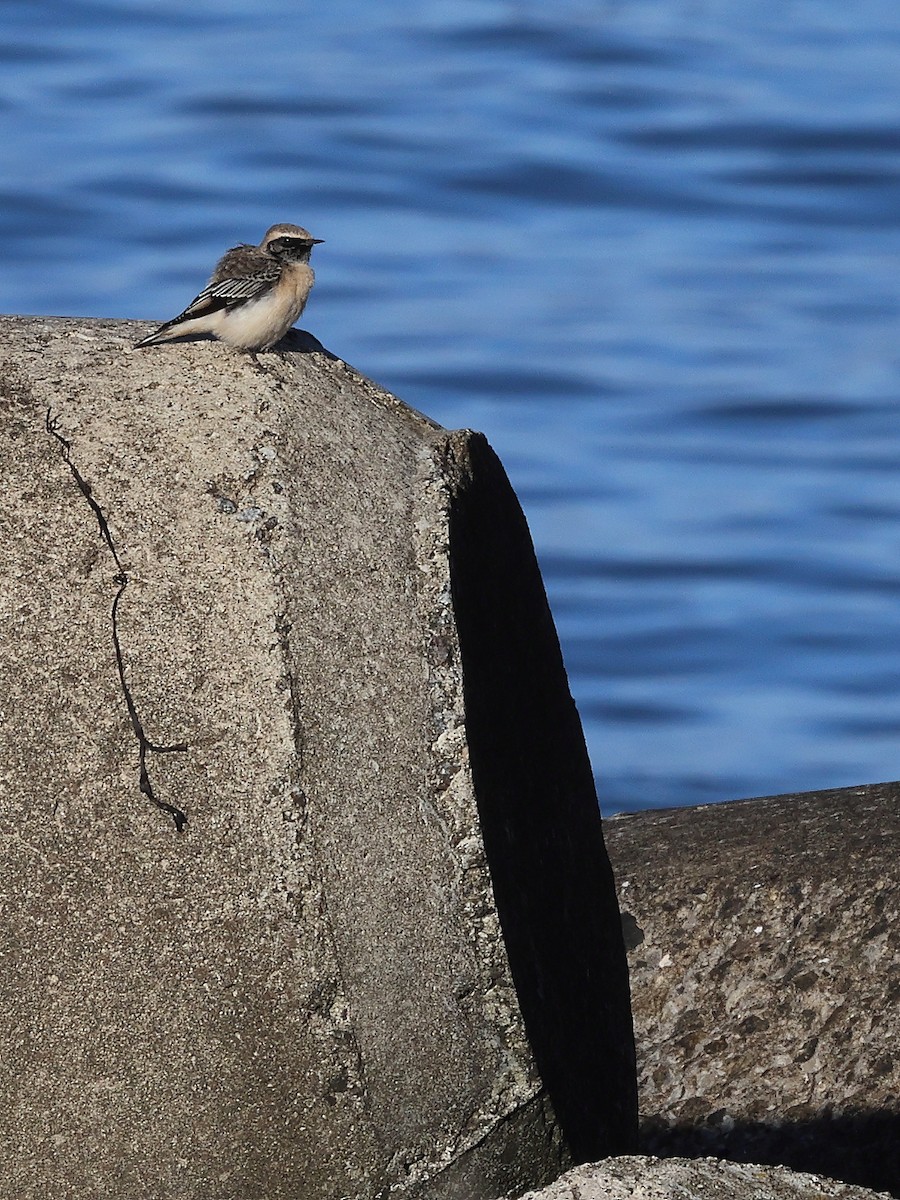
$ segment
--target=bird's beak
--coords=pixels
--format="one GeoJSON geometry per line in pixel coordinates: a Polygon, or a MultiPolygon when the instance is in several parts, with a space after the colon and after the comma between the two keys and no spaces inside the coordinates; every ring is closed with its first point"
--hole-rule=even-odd
{"type": "Polygon", "coordinates": [[[324,240],[322,239],[310,238],[311,244],[322,244],[324,240]]]}

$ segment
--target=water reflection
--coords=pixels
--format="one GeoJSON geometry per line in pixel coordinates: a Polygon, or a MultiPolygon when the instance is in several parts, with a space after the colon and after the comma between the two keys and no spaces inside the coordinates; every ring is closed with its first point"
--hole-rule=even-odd
{"type": "Polygon", "coordinates": [[[201,285],[216,254],[281,219],[300,221],[325,236],[316,292],[303,322],[328,346],[447,425],[483,428],[507,464],[533,529],[606,808],[683,803],[895,777],[900,740],[896,467],[900,234],[900,11],[885,0],[811,6],[646,0],[602,4],[460,3],[340,2],[312,10],[277,2],[262,12],[252,0],[29,2],[7,4],[0,46],[4,166],[0,302],[7,311],[163,318],[201,285]]]}

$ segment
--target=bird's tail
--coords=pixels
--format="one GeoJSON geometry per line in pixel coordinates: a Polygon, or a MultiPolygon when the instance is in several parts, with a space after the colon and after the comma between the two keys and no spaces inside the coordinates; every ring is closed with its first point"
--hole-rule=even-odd
{"type": "Polygon", "coordinates": [[[138,348],[153,345],[167,340],[170,335],[170,323],[166,323],[155,330],[150,334],[141,339],[134,344],[134,348],[138,348]]]}

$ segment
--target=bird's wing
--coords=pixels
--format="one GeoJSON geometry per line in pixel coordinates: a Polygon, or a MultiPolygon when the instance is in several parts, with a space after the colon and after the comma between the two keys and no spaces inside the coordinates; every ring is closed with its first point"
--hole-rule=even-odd
{"type": "Polygon", "coordinates": [[[258,247],[242,244],[231,249],[221,258],[209,282],[181,314],[162,325],[152,334],[138,342],[138,346],[153,344],[158,341],[167,339],[164,335],[173,328],[187,322],[204,318],[224,309],[234,309],[265,294],[279,279],[282,268],[273,257],[258,247]]]}
{"type": "Polygon", "coordinates": [[[235,308],[264,294],[277,280],[280,274],[280,265],[267,255],[239,253],[253,248],[238,247],[227,253],[219,263],[213,276],[207,285],[181,314],[169,324],[174,324],[210,314],[224,308],[235,308]]]}

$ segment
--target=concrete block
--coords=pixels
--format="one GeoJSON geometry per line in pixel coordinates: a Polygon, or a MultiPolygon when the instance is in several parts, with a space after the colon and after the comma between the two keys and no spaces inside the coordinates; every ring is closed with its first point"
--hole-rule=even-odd
{"type": "Polygon", "coordinates": [[[487,1197],[546,1182],[572,1161],[631,1148],[635,1130],[633,1055],[624,952],[588,762],[526,526],[502,469],[481,435],[441,430],[300,334],[255,360],[212,341],[132,350],[141,328],[124,322],[4,317],[0,323],[0,424],[3,428],[0,596],[4,649],[0,660],[0,1176],[4,1195],[226,1200],[406,1195],[487,1197]]]}

